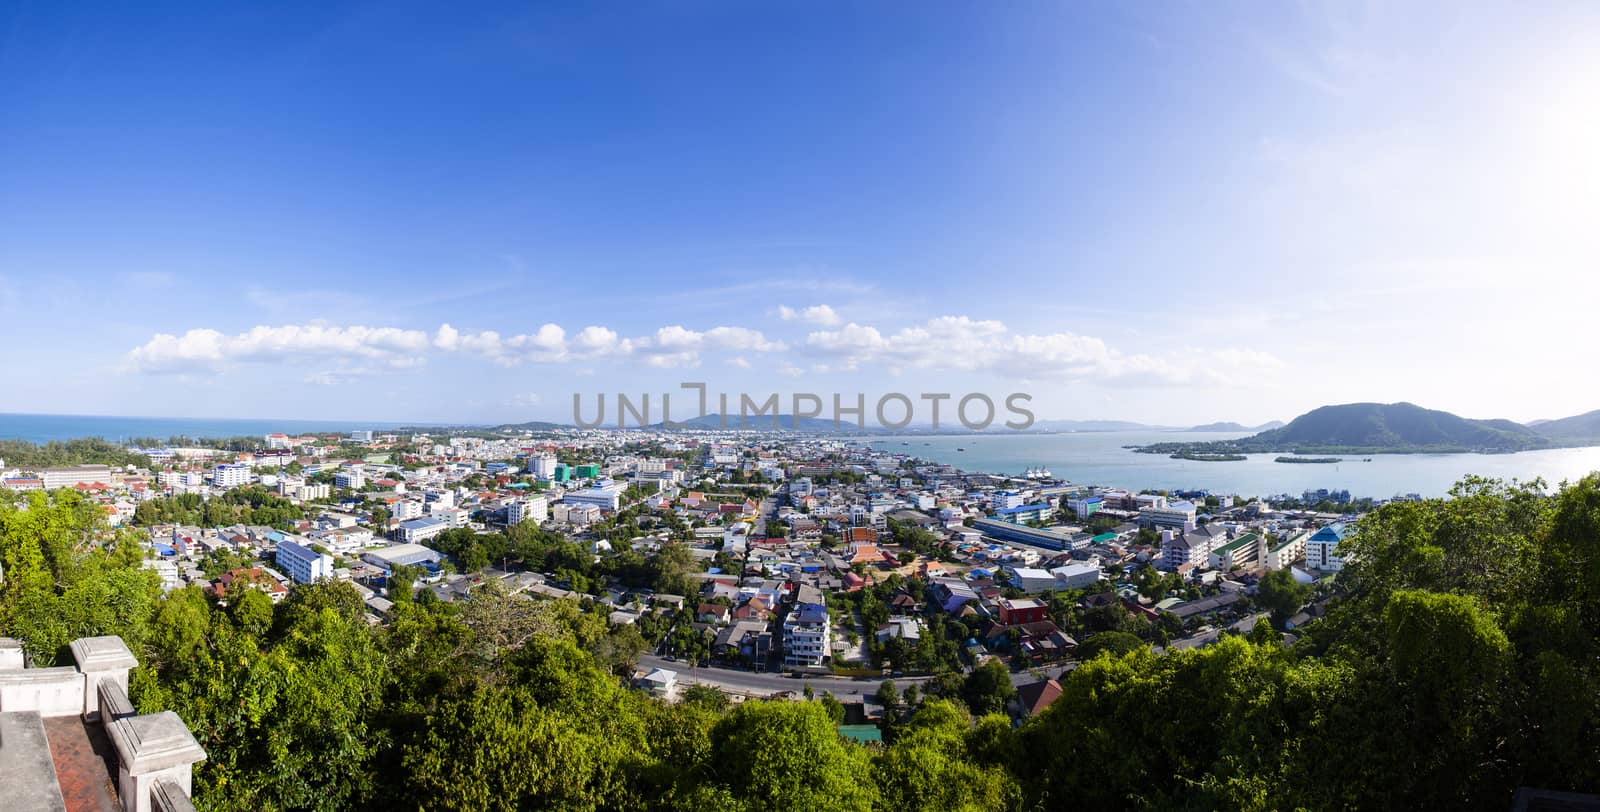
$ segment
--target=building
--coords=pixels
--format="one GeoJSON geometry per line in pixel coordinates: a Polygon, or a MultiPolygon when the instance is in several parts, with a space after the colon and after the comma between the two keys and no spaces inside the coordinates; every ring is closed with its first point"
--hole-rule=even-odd
{"type": "Polygon", "coordinates": [[[1210,554],[1210,564],[1213,569],[1227,570],[1237,566],[1256,562],[1260,554],[1261,538],[1257,533],[1248,533],[1214,548],[1210,554]]]}
{"type": "Polygon", "coordinates": [[[784,666],[794,668],[808,668],[825,666],[831,658],[831,619],[822,593],[814,586],[803,584],[797,588],[795,604],[783,622],[784,666]]]}
{"type": "Polygon", "coordinates": [[[1323,572],[1336,572],[1342,569],[1346,561],[1338,549],[1341,543],[1348,535],[1347,524],[1336,522],[1322,528],[1310,536],[1305,543],[1305,559],[1308,568],[1323,572]]]}
{"type": "Polygon", "coordinates": [[[1105,506],[1103,499],[1097,495],[1077,498],[1069,498],[1067,502],[1067,508],[1080,518],[1088,518],[1105,506]]]}
{"type": "Polygon", "coordinates": [[[111,469],[105,465],[84,465],[70,467],[46,468],[36,472],[45,490],[74,487],[81,484],[92,484],[97,482],[105,484],[111,484],[111,469]]]}
{"type": "Polygon", "coordinates": [[[1269,545],[1265,555],[1265,565],[1267,569],[1283,569],[1288,567],[1305,556],[1306,542],[1312,533],[1304,530],[1291,531],[1285,538],[1276,541],[1269,545]]]}
{"type": "Polygon", "coordinates": [[[371,443],[373,440],[373,432],[370,430],[362,430],[360,431],[352,431],[349,438],[351,441],[361,443],[371,443]]]}
{"type": "MultiPolygon", "coordinates": [[[[1141,526],[1185,529],[1194,527],[1196,522],[1196,507],[1192,502],[1182,501],[1167,503],[1163,496],[1158,503],[1143,507],[1139,511],[1139,522],[1141,526]]],[[[1149,495],[1139,495],[1139,499],[1149,495]]]]}
{"type": "Polygon", "coordinates": [[[362,556],[363,560],[388,572],[396,566],[429,566],[435,564],[441,559],[441,555],[436,551],[419,544],[403,543],[367,552],[362,556]]]}
{"type": "Polygon", "coordinates": [[[268,449],[288,449],[292,447],[292,442],[288,436],[282,433],[265,434],[264,440],[268,449]]]}
{"type": "Polygon", "coordinates": [[[366,484],[365,476],[362,470],[358,468],[340,470],[335,475],[335,486],[342,489],[350,489],[354,490],[364,488],[366,484]]]}
{"type": "Polygon", "coordinates": [[[1160,568],[1169,571],[1177,571],[1181,568],[1202,568],[1210,564],[1212,551],[1226,543],[1227,539],[1224,532],[1209,525],[1179,530],[1165,529],[1161,530],[1162,552],[1160,568]]]}
{"type": "Polygon", "coordinates": [[[407,544],[417,544],[440,535],[447,530],[451,529],[451,522],[442,519],[431,517],[425,517],[402,522],[396,532],[397,540],[407,544]]]}
{"type": "Polygon", "coordinates": [[[1015,524],[1045,523],[1054,515],[1054,507],[1047,503],[1039,503],[998,509],[995,511],[997,519],[1015,524]]]}
{"type": "Polygon", "coordinates": [[[558,463],[555,455],[546,453],[539,453],[528,456],[528,470],[534,477],[542,479],[553,479],[555,475],[555,470],[558,463]]]}
{"type": "Polygon", "coordinates": [[[297,584],[302,584],[333,576],[334,561],[333,556],[313,550],[310,546],[290,540],[279,541],[276,550],[276,560],[280,568],[297,584]]]}
{"type": "Polygon", "coordinates": [[[1032,528],[1008,522],[985,518],[974,519],[973,528],[995,539],[1054,550],[1070,550],[1072,545],[1071,537],[1062,533],[1047,530],[1032,528]]]}
{"type": "Polygon", "coordinates": [[[1084,562],[1073,562],[1049,571],[1058,585],[1054,588],[1058,591],[1086,589],[1099,581],[1103,576],[1100,567],[1092,563],[1084,562]]]}
{"type": "Polygon", "coordinates": [[[991,505],[997,511],[1004,510],[1021,506],[1024,500],[1022,495],[1008,491],[995,491],[991,497],[991,505]]]}
{"type": "Polygon", "coordinates": [[[534,496],[523,499],[516,499],[507,506],[507,525],[512,526],[528,521],[540,524],[547,520],[549,515],[547,499],[543,496],[534,496]]]}
{"type": "Polygon", "coordinates": [[[580,479],[593,479],[599,477],[599,466],[595,464],[580,464],[575,467],[575,476],[580,479]]]}
{"type": "Polygon", "coordinates": [[[214,467],[212,475],[212,484],[218,488],[230,488],[241,487],[249,484],[251,479],[251,470],[248,466],[241,464],[221,464],[214,467]]]}
{"type": "Polygon", "coordinates": [[[565,494],[562,500],[570,506],[591,505],[605,511],[615,511],[619,508],[621,498],[625,488],[619,484],[606,484],[565,494]]]}
{"type": "Polygon", "coordinates": [[[1048,620],[1048,605],[1039,600],[1030,598],[1016,599],[1007,599],[1003,598],[998,602],[999,616],[999,622],[1007,626],[1048,620]]]}

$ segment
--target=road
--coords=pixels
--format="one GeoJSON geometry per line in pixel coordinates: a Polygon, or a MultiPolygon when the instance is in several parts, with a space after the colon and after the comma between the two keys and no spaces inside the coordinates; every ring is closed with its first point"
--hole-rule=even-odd
{"type": "MultiPolygon", "coordinates": [[[[796,678],[780,673],[765,672],[761,673],[710,666],[691,668],[685,663],[647,654],[639,657],[639,666],[645,670],[661,668],[676,672],[680,683],[707,684],[730,691],[759,695],[768,695],[785,691],[801,693],[808,684],[816,697],[827,691],[843,701],[859,700],[877,694],[882,679],[819,676],[796,678]]],[[[907,676],[892,679],[900,690],[906,685],[924,683],[928,677],[907,676]]]]}

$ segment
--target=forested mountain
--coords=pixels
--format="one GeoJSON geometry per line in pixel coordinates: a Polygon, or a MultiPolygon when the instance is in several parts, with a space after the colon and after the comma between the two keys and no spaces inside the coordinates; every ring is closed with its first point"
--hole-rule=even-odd
{"type": "Polygon", "coordinates": [[[1600,441],[1600,409],[1586,413],[1561,419],[1540,421],[1529,424],[1530,428],[1542,435],[1556,440],[1571,441],[1600,441]]]}
{"type": "Polygon", "coordinates": [[[608,625],[604,607],[510,597],[491,582],[464,602],[398,599],[390,624],[369,627],[359,595],[345,583],[301,587],[281,605],[248,588],[219,603],[194,587],[163,595],[132,540],[105,531],[92,504],[71,491],[29,495],[26,510],[0,498],[0,635],[20,638],[35,664],[50,664],[76,636],[120,634],[139,657],[130,689],[138,711],[177,710],[209,753],[195,771],[195,801],[200,809],[957,810],[1152,809],[1506,809],[1517,786],[1600,793],[1600,476],[1552,494],[1480,480],[1464,481],[1447,500],[1389,504],[1363,519],[1346,544],[1352,562],[1323,592],[1329,610],[1290,647],[1264,622],[1248,637],[1226,636],[1209,648],[1156,655],[1142,645],[1108,647],[1062,679],[1063,695],[1046,711],[1015,729],[986,694],[965,689],[994,669],[931,680],[927,691],[891,703],[882,747],[856,745],[835,733],[836,706],[826,701],[752,701],[733,709],[707,690],[670,705],[625,688],[621,675],[642,644],[636,628],[608,625]]]}
{"type": "Polygon", "coordinates": [[[1506,420],[1474,420],[1408,403],[1354,403],[1321,407],[1298,417],[1283,427],[1236,440],[1207,443],[1164,443],[1140,449],[1154,453],[1173,453],[1179,451],[1218,453],[1225,452],[1378,453],[1411,452],[1508,452],[1556,446],[1560,444],[1532,428],[1506,420]]]}

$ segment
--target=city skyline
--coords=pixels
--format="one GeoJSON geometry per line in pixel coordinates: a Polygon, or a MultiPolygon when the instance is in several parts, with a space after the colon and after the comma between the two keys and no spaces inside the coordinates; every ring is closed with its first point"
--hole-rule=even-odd
{"type": "Polygon", "coordinates": [[[200,9],[176,19],[39,7],[0,14],[0,155],[0,338],[12,348],[0,412],[482,423],[569,419],[572,394],[674,392],[681,381],[705,381],[713,392],[1030,392],[1039,419],[1119,419],[1165,425],[1286,420],[1325,403],[1406,401],[1475,418],[1548,419],[1600,408],[1600,381],[1581,374],[1600,246],[1590,233],[1600,211],[1600,59],[1583,45],[1600,32],[1600,8],[1552,3],[1539,18],[1492,6],[1311,4],[1288,8],[949,7],[937,16],[855,7],[649,6],[623,17],[592,9],[477,8],[471,14],[346,4],[291,14],[200,9]],[[1501,374],[1563,382],[1537,397],[1486,382],[1501,374]]]}

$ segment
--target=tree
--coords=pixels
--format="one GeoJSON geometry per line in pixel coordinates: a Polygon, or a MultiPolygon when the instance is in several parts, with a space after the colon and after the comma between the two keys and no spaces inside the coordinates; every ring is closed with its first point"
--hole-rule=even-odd
{"type": "Polygon", "coordinates": [[[1149,644],[1133,634],[1119,631],[1097,633],[1086,638],[1079,647],[1077,653],[1080,660],[1091,660],[1104,653],[1108,653],[1113,657],[1119,657],[1135,651],[1149,650],[1149,644]]]}
{"type": "Polygon", "coordinates": [[[961,690],[961,698],[975,715],[983,715],[991,713],[1004,713],[1006,704],[1015,694],[1009,671],[998,659],[990,659],[967,675],[961,690]]]}
{"type": "Polygon", "coordinates": [[[869,758],[859,746],[845,742],[836,731],[827,709],[814,702],[746,702],[716,724],[711,734],[712,750],[708,765],[712,781],[752,810],[828,809],[837,810],[869,810],[873,805],[876,794],[869,758]]]}
{"type": "Polygon", "coordinates": [[[1273,625],[1278,628],[1284,628],[1289,618],[1299,611],[1312,594],[1312,587],[1308,584],[1302,584],[1295,580],[1291,571],[1287,568],[1269,571],[1258,581],[1256,601],[1271,612],[1273,625]]]}

